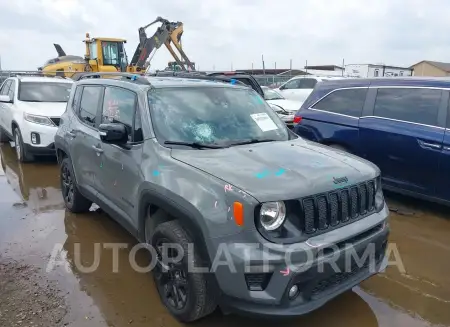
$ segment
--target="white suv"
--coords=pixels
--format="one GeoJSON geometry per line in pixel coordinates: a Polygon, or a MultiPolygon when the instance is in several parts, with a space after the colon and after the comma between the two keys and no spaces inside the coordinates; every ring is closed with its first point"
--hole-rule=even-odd
{"type": "Polygon", "coordinates": [[[0,142],[14,141],[18,160],[22,162],[32,161],[36,155],[55,155],[54,141],[54,137],[59,125],[60,117],[65,110],[73,80],[54,77],[18,76],[6,79],[1,86],[0,91],[0,142]]]}
{"type": "Polygon", "coordinates": [[[275,89],[282,94],[286,99],[291,100],[295,100],[299,101],[304,102],[309,95],[313,90],[316,84],[321,81],[325,80],[336,79],[341,79],[345,77],[326,76],[302,75],[294,77],[283,84],[279,88],[275,89]]]}

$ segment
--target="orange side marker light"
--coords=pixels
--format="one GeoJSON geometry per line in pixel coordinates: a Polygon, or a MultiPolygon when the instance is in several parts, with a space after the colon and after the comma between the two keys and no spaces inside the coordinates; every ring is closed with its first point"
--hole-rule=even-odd
{"type": "Polygon", "coordinates": [[[239,202],[234,202],[233,207],[233,214],[235,223],[239,226],[243,226],[244,224],[244,215],[243,204],[239,202]]]}

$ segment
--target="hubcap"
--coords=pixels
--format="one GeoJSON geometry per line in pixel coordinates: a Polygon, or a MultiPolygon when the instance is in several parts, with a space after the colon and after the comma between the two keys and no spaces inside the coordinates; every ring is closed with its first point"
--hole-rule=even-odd
{"type": "Polygon", "coordinates": [[[16,133],[15,138],[15,145],[17,157],[19,159],[21,159],[21,153],[20,138],[18,133],[16,133]]]}
{"type": "Polygon", "coordinates": [[[73,201],[74,187],[73,179],[69,168],[68,168],[66,164],[62,167],[62,174],[61,178],[62,184],[62,191],[65,202],[71,205],[73,201]]]}
{"type": "MultiPolygon", "coordinates": [[[[158,257],[158,261],[153,272],[159,291],[161,295],[169,305],[175,309],[180,310],[184,308],[187,302],[188,296],[188,282],[186,270],[182,262],[163,262],[163,243],[173,243],[166,239],[161,239],[156,242],[155,249],[158,257]]],[[[176,258],[178,254],[177,249],[170,248],[167,252],[168,259],[176,258]]]]}

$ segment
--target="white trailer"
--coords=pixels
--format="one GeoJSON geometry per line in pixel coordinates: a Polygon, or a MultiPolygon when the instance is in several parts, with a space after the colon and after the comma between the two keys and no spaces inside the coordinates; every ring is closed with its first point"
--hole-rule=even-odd
{"type": "Polygon", "coordinates": [[[375,77],[388,77],[409,76],[413,76],[413,69],[404,67],[392,66],[385,65],[381,64],[349,64],[345,66],[345,71],[344,75],[350,77],[370,78],[375,77]]]}

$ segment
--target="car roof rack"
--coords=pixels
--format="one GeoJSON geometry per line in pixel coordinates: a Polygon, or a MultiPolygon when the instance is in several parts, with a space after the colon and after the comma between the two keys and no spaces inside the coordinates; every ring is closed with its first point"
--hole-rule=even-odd
{"type": "Polygon", "coordinates": [[[114,76],[121,77],[121,80],[122,79],[146,85],[151,85],[150,81],[146,78],[144,77],[145,75],[141,73],[141,74],[128,73],[120,72],[93,72],[91,73],[77,73],[71,78],[75,81],[78,81],[83,79],[94,78],[102,78],[102,76],[114,76]]]}
{"type": "Polygon", "coordinates": [[[62,75],[55,75],[62,72],[52,72],[32,71],[0,71],[0,76],[5,78],[15,77],[19,78],[24,77],[33,77],[31,76],[40,77],[47,77],[60,78],[67,79],[69,78],[62,75]],[[52,73],[56,74],[54,75],[46,75],[52,73]]]}
{"type": "Polygon", "coordinates": [[[173,71],[159,71],[149,74],[150,76],[165,77],[176,77],[180,78],[199,79],[203,80],[216,81],[224,83],[228,83],[237,84],[248,87],[248,85],[238,80],[233,79],[232,77],[220,76],[211,76],[204,72],[200,72],[196,71],[190,72],[183,71],[179,72],[173,71]]]}

